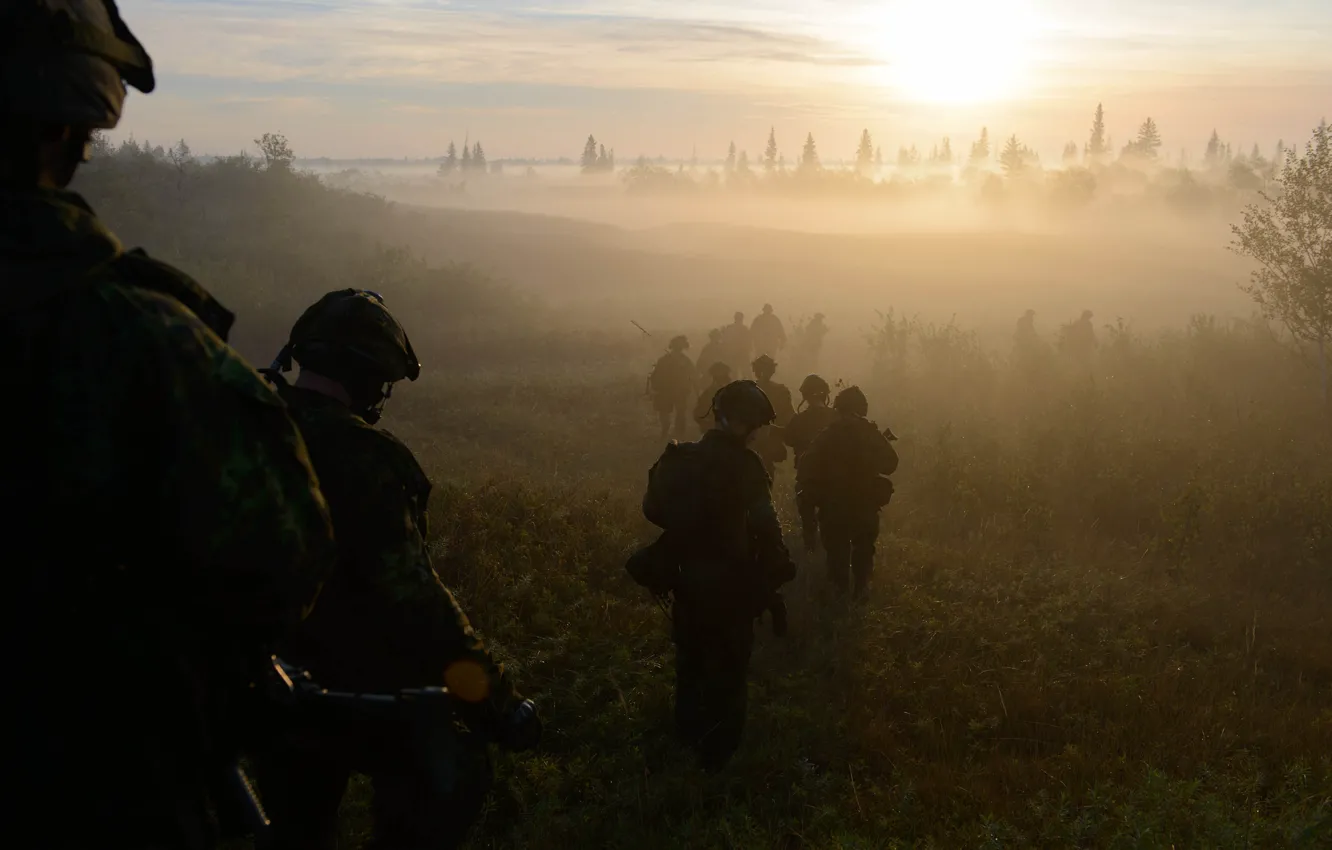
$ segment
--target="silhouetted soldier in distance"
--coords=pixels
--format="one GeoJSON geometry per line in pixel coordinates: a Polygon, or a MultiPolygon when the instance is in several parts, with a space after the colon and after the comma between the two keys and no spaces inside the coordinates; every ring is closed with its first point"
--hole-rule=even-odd
{"type": "Polygon", "coordinates": [[[337,812],[353,771],[368,775],[373,783],[374,842],[382,850],[458,846],[481,811],[491,780],[487,742],[518,751],[535,745],[542,729],[533,704],[518,693],[501,665],[496,663],[433,568],[427,544],[427,506],[431,485],[409,448],[387,432],[374,427],[396,382],[418,378],[421,369],[405,331],[375,292],[349,289],[329,293],[301,314],[269,374],[305,438],[332,513],[339,557],[313,615],[279,647],[284,659],[307,669],[324,688],[355,693],[395,693],[406,688],[446,685],[470,734],[457,736],[457,751],[443,756],[425,751],[412,723],[380,718],[298,716],[256,755],[260,788],[274,824],[274,844],[281,850],[331,850],[337,845],[337,812]],[[293,386],[281,376],[295,361],[302,369],[293,386]],[[439,776],[461,777],[447,794],[439,776]]]}
{"type": "Polygon", "coordinates": [[[718,361],[713,363],[708,370],[710,382],[699,394],[696,401],[694,411],[694,418],[699,427],[700,433],[706,433],[713,425],[712,403],[716,393],[732,382],[732,373],[730,368],[726,363],[718,361]]]}
{"type": "Polygon", "coordinates": [[[1014,334],[1013,345],[1013,356],[1015,365],[1023,372],[1029,372],[1040,360],[1043,346],[1035,326],[1035,310],[1027,309],[1017,322],[1014,334]]]}
{"type": "Polygon", "coordinates": [[[654,409],[658,412],[662,438],[667,439],[672,433],[672,418],[674,422],[674,435],[682,440],[685,436],[686,422],[695,382],[695,365],[685,352],[690,347],[686,336],[676,336],[671,340],[669,350],[656,363],[649,379],[649,385],[653,398],[654,409]]]}
{"type": "Polygon", "coordinates": [[[643,502],[644,517],[664,530],[661,542],[678,564],[672,615],[676,657],[675,723],[683,740],[698,752],[701,766],[708,771],[722,768],[739,746],[747,711],[747,673],[753,642],[753,621],[770,606],[778,588],[795,577],[795,567],[784,544],[781,526],[771,500],[770,481],[756,455],[748,448],[760,428],[774,420],[773,406],[753,381],[737,381],[722,388],[710,402],[714,424],[697,443],[671,443],[652,469],[643,502]]]}
{"type": "Polygon", "coordinates": [[[818,548],[818,530],[817,505],[812,497],[812,491],[804,485],[802,474],[802,457],[820,433],[840,415],[829,404],[831,390],[827,382],[818,375],[811,374],[806,377],[800,387],[802,398],[801,406],[784,430],[783,434],[786,444],[793,449],[796,474],[796,502],[802,526],[802,538],[805,549],[812,552],[818,548]]]}
{"type": "Polygon", "coordinates": [[[1061,330],[1059,345],[1060,352],[1084,367],[1090,366],[1098,348],[1098,342],[1092,322],[1093,314],[1091,310],[1084,310],[1079,320],[1065,325],[1061,330]]]}
{"type": "Polygon", "coordinates": [[[709,340],[703,347],[698,356],[696,363],[696,372],[700,378],[706,380],[708,376],[708,371],[712,364],[718,362],[726,362],[726,353],[721,342],[722,332],[719,327],[708,332],[709,340]]]}
{"type": "Polygon", "coordinates": [[[800,330],[797,351],[800,365],[811,370],[817,369],[824,339],[828,332],[828,328],[824,323],[824,313],[815,313],[810,320],[800,330]]]}
{"type": "Polygon", "coordinates": [[[889,477],[898,467],[898,456],[889,441],[894,438],[890,430],[881,432],[875,423],[867,419],[868,403],[859,387],[852,386],[839,392],[832,406],[839,416],[821,432],[802,456],[800,474],[802,487],[817,506],[819,525],[826,554],[829,579],[838,590],[845,591],[848,586],[848,571],[854,579],[854,596],[864,598],[872,574],[881,508],[888,504],[893,492],[889,477]]]}
{"type": "Polygon", "coordinates": [[[207,811],[208,780],[234,765],[244,730],[235,717],[277,639],[310,609],[334,555],[329,516],[300,436],[276,395],[224,341],[234,317],[186,274],[139,251],[127,251],[69,184],[88,155],[93,131],[117,126],[130,85],[147,94],[155,85],[152,62],[111,3],[100,0],[8,0],[0,5],[0,369],[0,382],[24,410],[5,419],[0,487],[8,496],[0,525],[6,543],[3,621],[8,692],[4,766],[12,778],[0,808],[14,848],[203,848],[213,844],[207,811]]]}
{"type": "Polygon", "coordinates": [[[733,374],[742,374],[750,364],[752,348],[752,337],[750,329],[745,325],[744,314],[740,312],[736,312],[732,323],[722,329],[722,346],[725,353],[724,361],[731,367],[733,374]]]}
{"type": "Polygon", "coordinates": [[[753,350],[756,355],[775,358],[785,346],[787,342],[787,336],[783,325],[779,317],[773,313],[773,308],[771,304],[765,304],[761,314],[755,318],[751,326],[751,332],[753,343],[753,350]]]}
{"type": "Polygon", "coordinates": [[[765,470],[771,478],[777,463],[785,461],[787,453],[782,430],[791,420],[795,414],[789,388],[773,380],[778,365],[769,355],[761,355],[751,365],[758,386],[765,393],[773,407],[775,415],[773,423],[762,428],[753,441],[753,448],[764,463],[765,470]]]}

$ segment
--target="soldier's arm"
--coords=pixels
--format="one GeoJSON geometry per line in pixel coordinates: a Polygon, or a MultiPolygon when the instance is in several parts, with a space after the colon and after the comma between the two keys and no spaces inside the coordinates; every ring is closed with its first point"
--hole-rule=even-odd
{"type": "Polygon", "coordinates": [[[494,733],[499,723],[521,699],[500,664],[496,662],[474,630],[452,593],[444,586],[433,569],[427,547],[425,510],[429,486],[407,449],[384,433],[366,430],[366,450],[356,458],[360,494],[356,522],[343,524],[339,542],[345,564],[356,570],[368,591],[394,604],[397,624],[420,650],[412,661],[425,685],[443,682],[468,708],[469,719],[494,733]]]}
{"type": "Polygon", "coordinates": [[[881,433],[876,430],[876,438],[874,442],[874,453],[873,462],[876,473],[883,475],[891,475],[897,470],[899,463],[899,457],[891,442],[881,433]]]}
{"type": "Polygon", "coordinates": [[[277,398],[253,370],[194,316],[171,298],[137,291],[122,291],[121,296],[159,331],[151,393],[163,402],[152,412],[151,447],[168,472],[159,495],[162,515],[142,518],[172,536],[198,610],[185,615],[214,621],[209,633],[225,635],[246,652],[268,645],[307,614],[334,556],[329,511],[317,486],[302,439],[277,398]]]}
{"type": "Polygon", "coordinates": [[[746,458],[742,475],[742,489],[750,537],[755,543],[758,563],[770,585],[775,588],[795,578],[795,566],[784,543],[782,527],[771,498],[771,482],[758,456],[750,452],[746,458]]]}

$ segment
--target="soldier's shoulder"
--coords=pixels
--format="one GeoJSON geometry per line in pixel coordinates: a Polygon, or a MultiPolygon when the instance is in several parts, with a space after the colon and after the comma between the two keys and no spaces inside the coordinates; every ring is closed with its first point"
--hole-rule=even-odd
{"type": "Polygon", "coordinates": [[[196,395],[198,391],[209,386],[227,390],[229,395],[279,410],[283,407],[275,392],[242,357],[229,346],[209,324],[178,298],[155,286],[141,286],[139,280],[115,267],[104,279],[93,283],[90,295],[100,301],[104,321],[118,328],[118,336],[133,337],[139,349],[149,352],[150,362],[141,365],[154,370],[159,378],[182,394],[196,395]]]}
{"type": "Polygon", "coordinates": [[[364,427],[358,430],[368,452],[408,486],[419,492],[429,491],[430,487],[429,479],[416,456],[406,443],[390,432],[363,423],[364,427]]]}

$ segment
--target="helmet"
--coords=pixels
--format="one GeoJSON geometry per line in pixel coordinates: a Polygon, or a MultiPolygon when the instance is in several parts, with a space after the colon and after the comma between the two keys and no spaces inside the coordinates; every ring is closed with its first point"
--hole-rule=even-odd
{"type": "Polygon", "coordinates": [[[731,373],[730,366],[723,362],[717,361],[708,367],[708,374],[715,380],[721,380],[725,379],[729,380],[731,373]]]}
{"type": "Polygon", "coordinates": [[[799,389],[803,396],[828,396],[830,393],[830,388],[827,382],[822,378],[814,373],[806,377],[802,382],[799,389]]]}
{"type": "Polygon", "coordinates": [[[329,293],[305,311],[293,327],[288,343],[279,356],[277,365],[285,371],[293,358],[304,366],[328,373],[331,378],[351,377],[349,371],[377,382],[390,384],[406,378],[414,381],[419,376],[420,366],[405,330],[385,307],[381,295],[365,290],[347,289],[329,293]]]}
{"type": "Polygon", "coordinates": [[[670,342],[669,347],[671,351],[681,351],[689,349],[689,343],[687,337],[683,335],[675,336],[670,342]]]}
{"type": "Polygon", "coordinates": [[[868,403],[866,397],[859,387],[854,385],[844,389],[838,393],[832,405],[834,409],[846,413],[863,417],[868,414],[868,403]]]}
{"type": "Polygon", "coordinates": [[[713,398],[712,406],[718,420],[759,428],[776,420],[776,414],[769,399],[763,391],[755,382],[748,380],[739,380],[731,383],[720,389],[713,398]]]}
{"type": "Polygon", "coordinates": [[[146,94],[156,87],[151,59],[123,21],[113,0],[12,0],[0,15],[0,57],[0,114],[24,116],[44,122],[108,129],[118,124],[126,93],[125,82],[146,94]]]}
{"type": "Polygon", "coordinates": [[[769,303],[765,303],[762,309],[762,313],[769,314],[773,312],[773,306],[769,303]]]}
{"type": "Polygon", "coordinates": [[[1091,310],[1084,310],[1082,314],[1082,320],[1090,320],[1094,315],[1091,310]]]}
{"type": "Polygon", "coordinates": [[[770,374],[776,371],[777,363],[768,355],[764,354],[754,360],[751,365],[755,373],[760,373],[765,372],[770,374]]]}
{"type": "Polygon", "coordinates": [[[734,321],[737,323],[743,323],[744,319],[744,313],[738,311],[734,313],[734,321]]]}
{"type": "Polygon", "coordinates": [[[709,331],[709,336],[710,340],[714,341],[718,341],[721,337],[722,333],[721,329],[713,329],[709,331]]]}

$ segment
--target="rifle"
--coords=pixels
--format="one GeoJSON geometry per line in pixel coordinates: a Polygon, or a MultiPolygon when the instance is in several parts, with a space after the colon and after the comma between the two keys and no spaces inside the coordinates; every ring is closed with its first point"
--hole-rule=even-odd
{"type": "MultiPolygon", "coordinates": [[[[261,671],[261,680],[256,686],[264,714],[279,714],[269,718],[283,724],[294,720],[302,724],[314,718],[335,725],[369,717],[381,722],[413,725],[418,741],[416,749],[438,791],[446,796],[465,778],[458,767],[466,733],[457,715],[455,701],[447,688],[438,686],[403,689],[394,693],[360,693],[328,690],[317,684],[306,671],[273,656],[261,671]]],[[[213,792],[223,830],[233,836],[252,834],[256,850],[266,850],[272,842],[271,822],[243,767],[237,760],[213,776],[213,792]]]]}
{"type": "Polygon", "coordinates": [[[632,325],[642,332],[647,338],[652,338],[652,334],[645,329],[638,323],[634,320],[631,319],[630,321],[632,325]]]}

